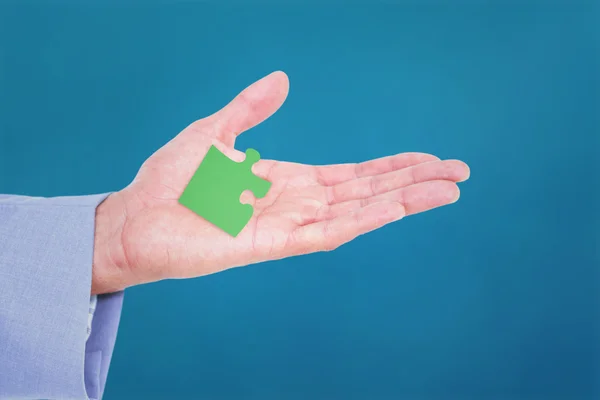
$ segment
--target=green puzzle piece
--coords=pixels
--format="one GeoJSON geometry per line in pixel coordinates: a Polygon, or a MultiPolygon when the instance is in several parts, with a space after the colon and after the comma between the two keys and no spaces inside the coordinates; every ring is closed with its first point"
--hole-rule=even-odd
{"type": "Polygon", "coordinates": [[[211,146],[208,152],[178,201],[181,204],[234,237],[238,235],[252,217],[253,207],[248,204],[241,204],[239,200],[242,192],[250,189],[256,198],[263,198],[270,188],[271,183],[256,176],[251,171],[252,165],[260,160],[260,154],[254,149],[247,149],[245,161],[238,163],[229,159],[214,146],[211,146]]]}

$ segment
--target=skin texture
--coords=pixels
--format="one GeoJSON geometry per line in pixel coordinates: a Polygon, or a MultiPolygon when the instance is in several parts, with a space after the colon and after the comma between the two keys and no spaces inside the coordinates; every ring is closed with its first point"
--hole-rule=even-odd
{"type": "Polygon", "coordinates": [[[331,251],[361,235],[408,216],[455,202],[459,197],[458,183],[469,178],[469,168],[465,163],[455,160],[442,160],[432,155],[420,153],[404,153],[355,164],[315,166],[261,159],[252,169],[254,174],[273,183],[266,198],[256,200],[247,192],[242,193],[241,202],[254,205],[254,214],[250,222],[235,239],[179,204],[178,199],[212,144],[229,157],[238,162],[244,160],[245,154],[234,149],[235,137],[270,117],[285,101],[289,88],[288,77],[282,72],[274,72],[245,89],[221,110],[210,116],[192,123],[144,163],[132,183],[122,190],[111,195],[98,207],[93,270],[92,294],[110,293],[136,285],[167,279],[192,278],[250,264],[321,251],[331,251]]]}

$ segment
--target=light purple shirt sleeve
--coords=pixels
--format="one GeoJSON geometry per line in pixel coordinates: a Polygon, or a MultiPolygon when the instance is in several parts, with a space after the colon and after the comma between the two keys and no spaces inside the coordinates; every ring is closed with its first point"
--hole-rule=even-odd
{"type": "Polygon", "coordinates": [[[90,296],[96,207],[109,195],[46,198],[0,195],[0,398],[21,399],[101,399],[104,389],[118,328],[124,292],[98,296],[93,318],[91,333],[88,339],[88,317],[90,309],[90,296]]]}

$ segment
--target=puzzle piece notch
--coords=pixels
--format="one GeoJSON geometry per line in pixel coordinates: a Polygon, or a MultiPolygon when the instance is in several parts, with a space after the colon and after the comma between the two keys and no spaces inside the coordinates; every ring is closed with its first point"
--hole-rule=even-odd
{"type": "Polygon", "coordinates": [[[252,166],[260,160],[260,156],[259,152],[250,148],[245,151],[246,157],[243,162],[239,163],[240,167],[243,166],[245,167],[249,175],[248,179],[252,181],[252,187],[242,189],[242,192],[246,190],[250,190],[256,198],[264,198],[270,188],[271,184],[270,182],[258,177],[252,173],[252,166]]]}
{"type": "Polygon", "coordinates": [[[260,155],[255,149],[247,149],[245,161],[238,163],[228,158],[212,145],[179,200],[181,204],[234,237],[238,235],[252,217],[254,209],[250,204],[242,204],[239,200],[243,191],[248,190],[252,192],[257,199],[265,196],[270,188],[271,183],[254,175],[251,170],[253,165],[260,160],[260,155]]]}
{"type": "Polygon", "coordinates": [[[260,156],[259,152],[254,149],[250,148],[246,150],[245,154],[246,156],[244,160],[241,164],[247,165],[249,170],[250,168],[251,170],[252,165],[256,163],[260,160],[260,156]]]}

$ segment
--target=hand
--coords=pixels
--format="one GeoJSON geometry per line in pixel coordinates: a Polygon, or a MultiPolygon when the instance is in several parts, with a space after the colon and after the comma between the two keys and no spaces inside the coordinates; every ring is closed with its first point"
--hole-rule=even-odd
{"type": "Polygon", "coordinates": [[[289,87],[287,76],[281,72],[275,72],[250,86],[220,111],[189,126],[145,162],[133,182],[122,191],[112,194],[98,207],[92,290],[96,294],[116,291],[135,285],[164,279],[197,277],[234,267],[320,251],[332,250],[363,234],[410,215],[455,202],[460,195],[456,183],[468,179],[470,169],[462,162],[453,160],[441,161],[436,156],[419,153],[406,153],[355,164],[315,166],[261,159],[251,170],[256,175],[273,183],[266,197],[257,200],[244,192],[241,202],[253,204],[255,214],[237,238],[233,238],[178,203],[178,199],[212,144],[234,161],[243,161],[245,154],[234,149],[236,136],[258,124],[274,113],[285,101],[289,87]]]}

